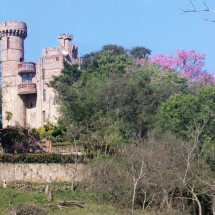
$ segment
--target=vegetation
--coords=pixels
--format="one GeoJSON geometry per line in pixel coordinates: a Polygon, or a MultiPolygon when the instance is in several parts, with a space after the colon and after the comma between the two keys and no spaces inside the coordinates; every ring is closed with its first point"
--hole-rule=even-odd
{"type": "Polygon", "coordinates": [[[144,47],[138,46],[136,47],[135,47],[130,50],[130,53],[136,60],[137,58],[142,59],[142,58],[145,59],[150,55],[151,55],[151,50],[144,47]]]}
{"type": "Polygon", "coordinates": [[[82,142],[86,150],[94,156],[98,153],[103,152],[110,154],[117,150],[126,143],[130,143],[146,136],[148,131],[154,129],[155,115],[157,110],[161,102],[166,100],[169,96],[177,92],[185,92],[187,87],[185,78],[181,78],[177,73],[173,73],[169,71],[162,73],[160,69],[153,65],[140,66],[125,54],[115,55],[113,50],[103,50],[96,54],[86,70],[82,72],[74,65],[69,65],[65,62],[65,67],[61,75],[57,77],[51,82],[51,86],[54,87],[58,94],[58,101],[60,105],[61,117],[59,121],[59,125],[67,129],[68,138],[73,141],[82,142]]]}
{"type": "Polygon", "coordinates": [[[46,123],[43,127],[37,128],[31,128],[29,132],[30,132],[31,135],[40,138],[45,138],[50,140],[54,142],[58,141],[59,140],[63,141],[63,140],[65,133],[66,129],[61,128],[60,126],[54,125],[50,123],[47,124],[46,123]]]}
{"type": "Polygon", "coordinates": [[[43,150],[40,144],[39,143],[38,138],[31,135],[29,133],[27,129],[24,129],[20,127],[12,128],[14,127],[10,127],[8,128],[0,129],[0,142],[3,148],[5,153],[12,153],[16,154],[19,153],[38,152],[42,152],[43,150]]]}
{"type": "MultiPolygon", "coordinates": [[[[2,128],[2,90],[0,86],[0,128],[2,128]]],[[[1,78],[1,74],[0,72],[0,76],[1,78]]]]}
{"type": "Polygon", "coordinates": [[[18,155],[6,154],[0,154],[0,162],[7,163],[84,163],[86,159],[85,158],[83,155],[79,155],[69,154],[71,155],[56,154],[46,153],[48,154],[43,153],[45,154],[22,154],[18,155]]]}
{"type": "Polygon", "coordinates": [[[141,209],[145,211],[149,208],[161,211],[168,211],[171,215],[174,210],[201,215],[214,213],[214,198],[215,194],[213,189],[214,165],[214,149],[215,137],[213,133],[215,116],[214,108],[215,94],[214,79],[212,75],[204,71],[204,55],[192,50],[177,50],[175,56],[156,55],[150,58],[151,51],[143,47],[136,47],[129,52],[119,46],[109,45],[104,46],[102,50],[85,56],[83,69],[79,70],[77,66],[64,62],[64,69],[61,75],[54,78],[50,85],[57,93],[57,101],[60,106],[61,117],[58,125],[65,129],[67,141],[83,144],[86,154],[93,160],[89,166],[91,177],[87,183],[91,190],[99,193],[100,201],[115,203],[119,206],[131,208],[132,215],[135,209],[141,209]]]}
{"type": "Polygon", "coordinates": [[[53,145],[51,146],[65,146],[72,145],[72,143],[70,142],[55,142],[51,144],[53,145]]]}
{"type": "MultiPolygon", "coordinates": [[[[101,51],[95,52],[84,56],[84,63],[81,71],[77,65],[71,65],[64,61],[64,68],[60,76],[54,77],[50,84],[56,92],[56,100],[59,106],[60,116],[57,126],[49,124],[39,129],[32,129],[30,134],[41,136],[52,140],[57,145],[65,145],[70,143],[83,146],[85,154],[88,160],[86,172],[91,174],[87,178],[83,187],[78,188],[79,192],[90,192],[96,194],[96,202],[115,205],[118,209],[110,207],[111,214],[122,214],[121,207],[132,214],[145,213],[149,210],[172,214],[179,212],[193,214],[215,214],[215,193],[214,186],[215,168],[214,151],[215,138],[214,134],[215,118],[215,78],[203,69],[204,63],[204,55],[192,50],[177,50],[174,56],[157,55],[150,57],[151,51],[144,47],[136,47],[129,51],[120,46],[112,45],[103,46],[101,51]]],[[[0,157],[1,161],[16,162],[85,162],[84,156],[71,155],[65,156],[40,154],[33,156],[24,154],[13,156],[5,155],[0,157]]]]}
{"type": "MultiPolygon", "coordinates": [[[[32,215],[36,214],[41,215],[59,215],[57,214],[66,215],[91,215],[98,214],[109,215],[113,215],[130,214],[130,210],[126,209],[122,209],[106,204],[98,203],[96,197],[96,193],[92,193],[87,191],[81,192],[75,192],[71,193],[71,191],[67,191],[61,192],[60,190],[53,192],[54,201],[63,200],[67,199],[68,200],[79,200],[84,201],[84,208],[73,207],[65,208],[64,207],[62,211],[58,206],[52,207],[46,207],[50,203],[47,199],[45,193],[41,193],[29,191],[25,191],[17,190],[9,188],[6,189],[0,188],[0,202],[1,200],[0,214],[3,215],[17,214],[21,215],[25,214],[26,215],[32,215]]],[[[152,212],[148,211],[145,215],[152,215],[156,213],[152,212]]],[[[136,213],[138,215],[142,215],[142,212],[137,210],[136,213]]],[[[178,213],[174,213],[171,215],[183,215],[178,213]]]]}

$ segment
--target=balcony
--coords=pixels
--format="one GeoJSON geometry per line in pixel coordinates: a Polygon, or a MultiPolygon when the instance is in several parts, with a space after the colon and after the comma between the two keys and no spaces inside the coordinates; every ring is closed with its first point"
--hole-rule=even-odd
{"type": "Polygon", "coordinates": [[[23,84],[19,84],[18,87],[18,93],[19,95],[32,94],[37,93],[36,88],[36,84],[34,83],[21,83],[23,84]]]}
{"type": "Polygon", "coordinates": [[[35,74],[36,70],[36,64],[32,62],[22,62],[17,65],[18,69],[18,74],[23,73],[30,73],[34,72],[35,74]]]}

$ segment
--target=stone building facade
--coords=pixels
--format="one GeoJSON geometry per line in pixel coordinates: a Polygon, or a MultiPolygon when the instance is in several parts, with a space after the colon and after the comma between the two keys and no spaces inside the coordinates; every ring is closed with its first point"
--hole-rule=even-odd
{"type": "Polygon", "coordinates": [[[55,95],[53,89],[47,85],[54,75],[55,76],[60,74],[63,67],[63,59],[70,63],[80,64],[80,60],[77,56],[78,52],[77,46],[71,43],[73,36],[70,34],[58,34],[59,47],[44,48],[42,51],[42,58],[39,58],[37,62],[25,62],[24,49],[24,41],[27,36],[27,27],[26,23],[18,21],[9,21],[7,22],[0,22],[1,59],[2,83],[2,119],[3,127],[19,125],[25,127],[40,127],[47,122],[56,123],[58,116],[59,116],[55,102],[55,95]]]}

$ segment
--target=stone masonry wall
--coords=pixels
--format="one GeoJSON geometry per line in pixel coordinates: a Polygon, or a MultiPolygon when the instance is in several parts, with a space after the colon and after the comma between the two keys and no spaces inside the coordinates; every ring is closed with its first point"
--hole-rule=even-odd
{"type": "Polygon", "coordinates": [[[55,181],[70,181],[73,177],[74,171],[75,173],[75,178],[78,182],[79,181],[83,178],[83,164],[77,164],[77,169],[75,164],[56,164],[52,163],[48,164],[21,164],[15,163],[17,164],[5,163],[0,163],[0,181],[6,180],[7,182],[12,181],[34,182],[42,183],[43,182],[45,183],[55,181]]]}
{"type": "Polygon", "coordinates": [[[62,154],[60,153],[67,154],[77,154],[78,151],[79,153],[83,152],[83,149],[80,147],[76,146],[76,147],[73,145],[67,145],[65,146],[52,146],[51,148],[51,152],[53,153],[57,153],[62,154]]]}

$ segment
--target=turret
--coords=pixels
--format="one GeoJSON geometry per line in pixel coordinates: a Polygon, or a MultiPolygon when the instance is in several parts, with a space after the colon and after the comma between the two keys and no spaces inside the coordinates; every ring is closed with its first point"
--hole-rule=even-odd
{"type": "Polygon", "coordinates": [[[2,109],[3,127],[9,126],[13,126],[19,123],[23,126],[25,125],[25,105],[22,98],[18,96],[18,85],[21,81],[21,77],[18,73],[18,68],[17,66],[19,63],[24,61],[24,40],[27,36],[27,28],[26,23],[18,21],[9,21],[7,22],[0,22],[0,30],[1,50],[2,72],[2,97],[3,95],[2,104],[2,109]],[[11,113],[11,120],[7,120],[6,113],[11,113]]]}
{"type": "Polygon", "coordinates": [[[10,21],[6,22],[0,22],[0,39],[2,42],[2,54],[1,52],[2,58],[2,64],[6,61],[13,61],[20,62],[24,61],[24,40],[27,36],[27,27],[25,23],[24,22],[14,21],[10,21]]]}
{"type": "Polygon", "coordinates": [[[0,39],[2,39],[2,37],[13,36],[18,36],[22,38],[23,39],[25,39],[27,36],[27,27],[26,23],[18,21],[10,21],[6,22],[0,22],[0,39]]]}
{"type": "Polygon", "coordinates": [[[59,34],[58,36],[59,44],[59,48],[62,49],[66,49],[64,50],[68,51],[72,50],[72,44],[71,42],[73,38],[73,35],[71,34],[59,34]]]}

